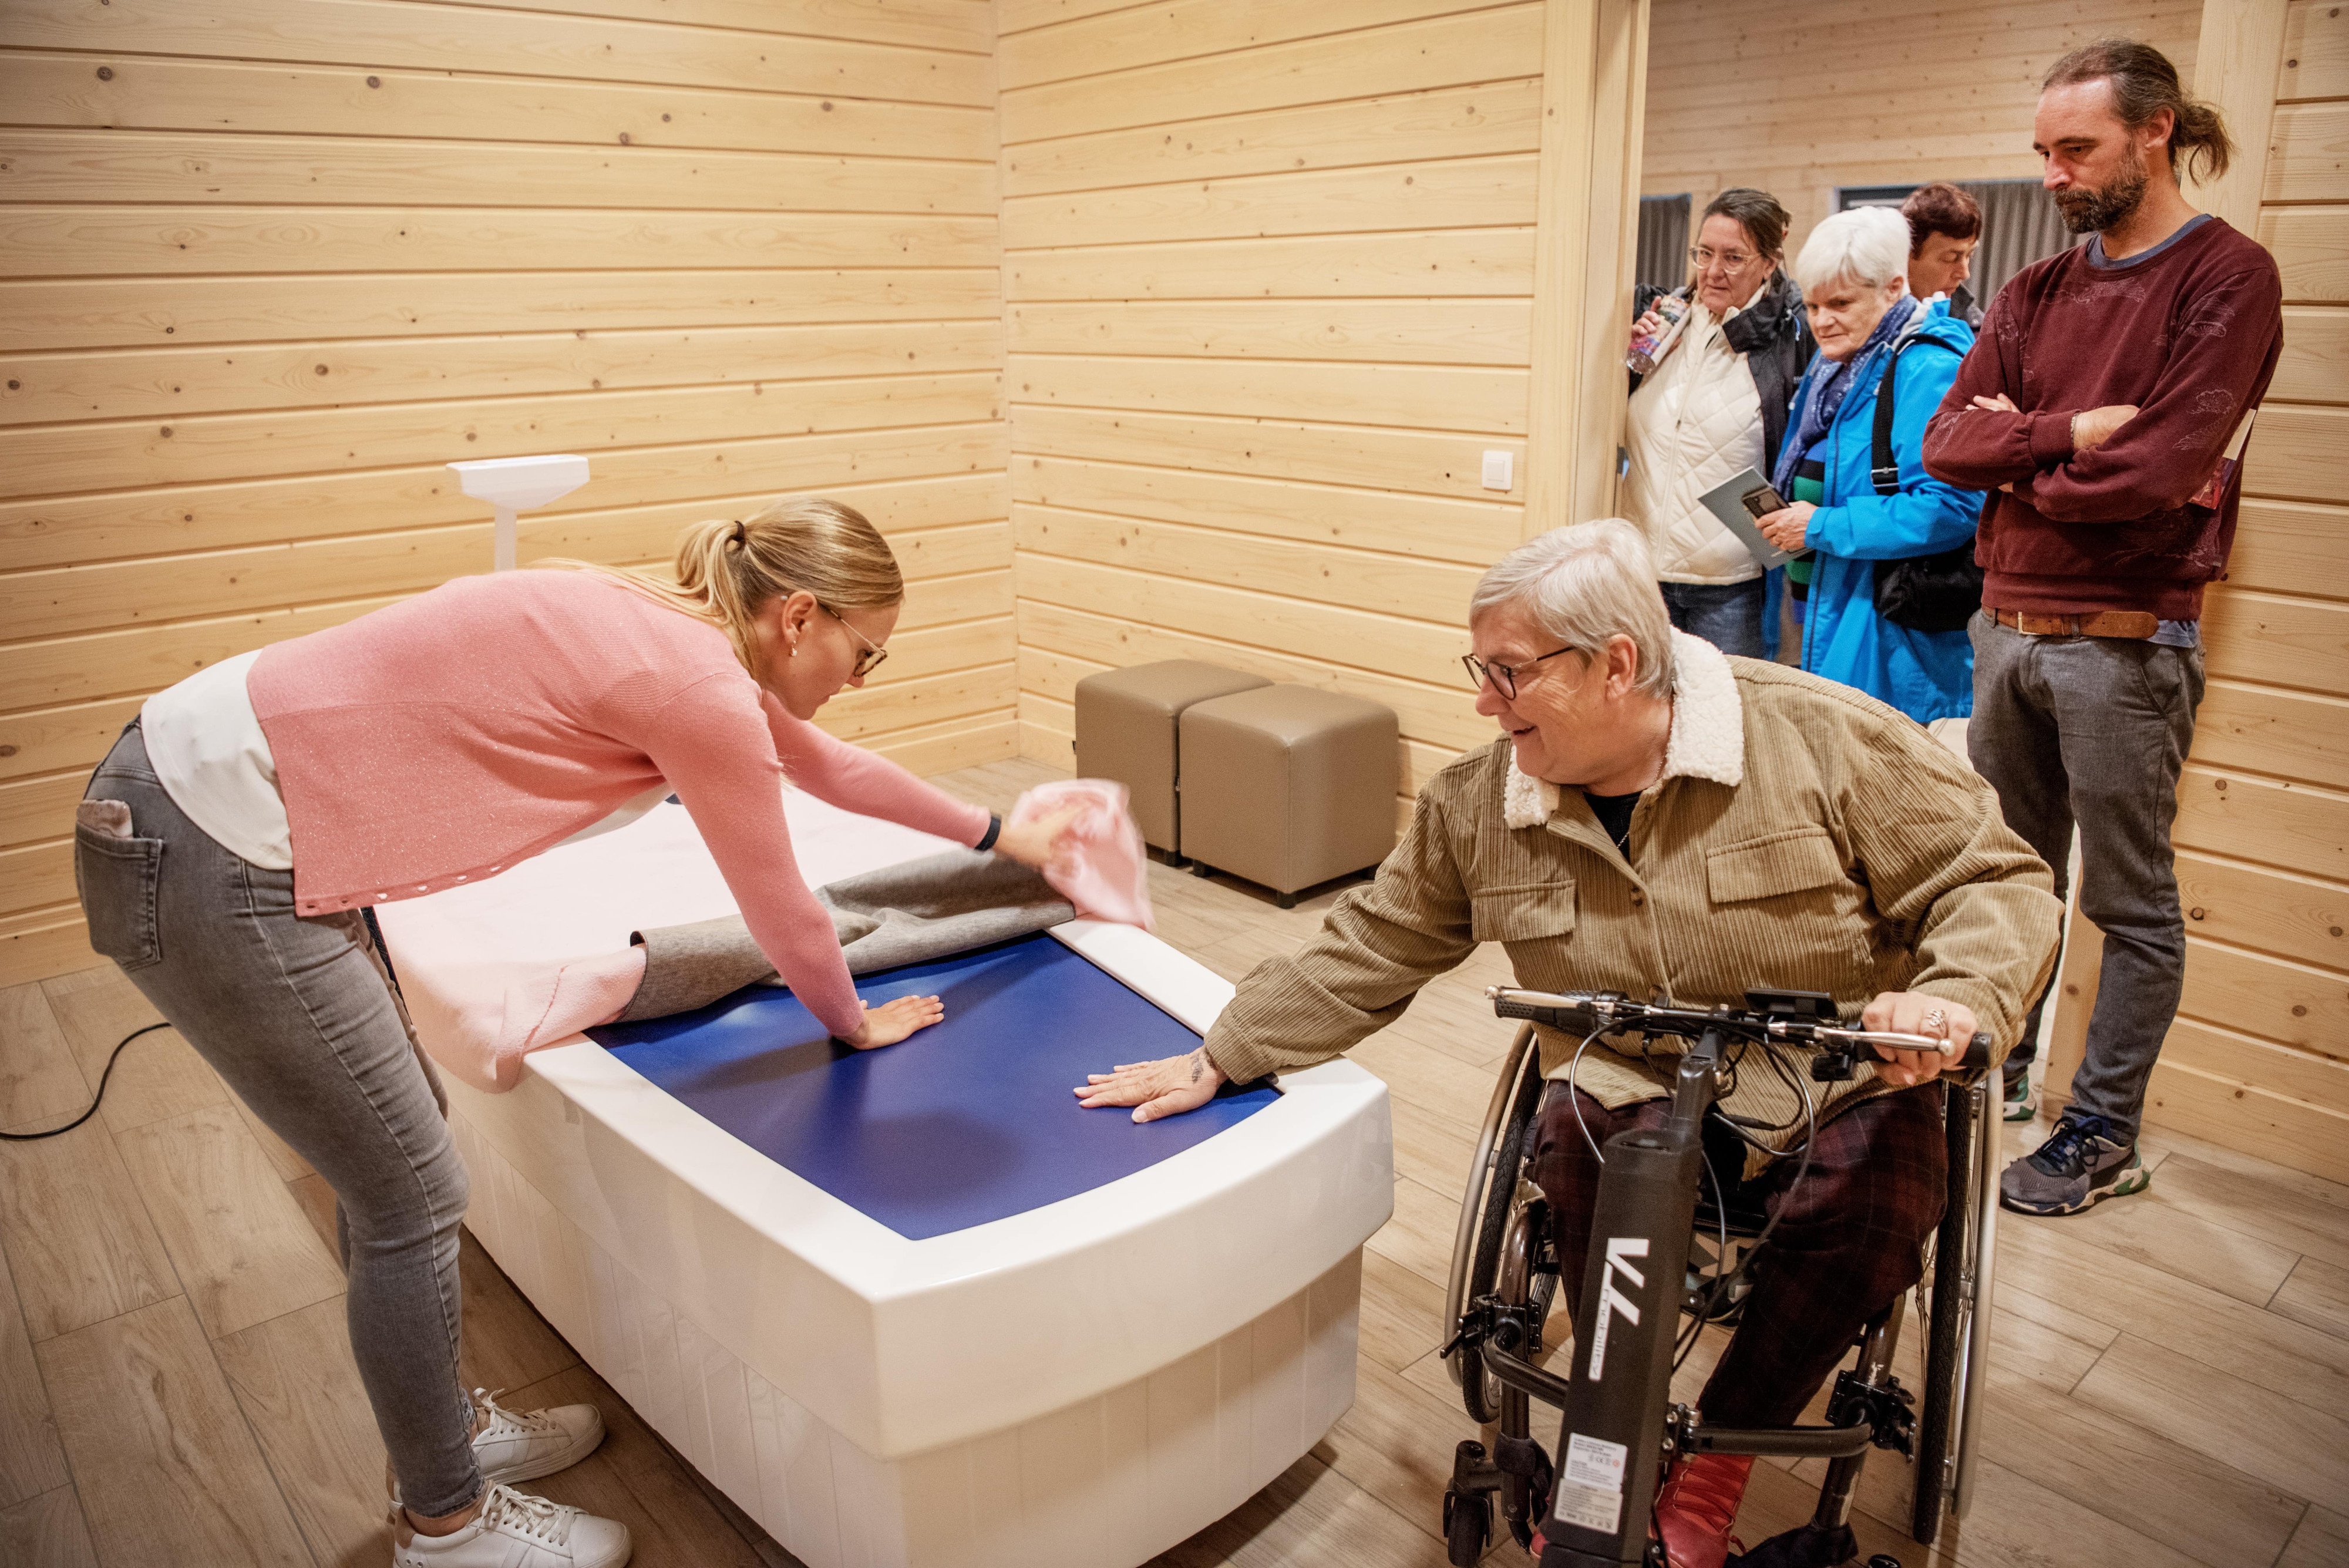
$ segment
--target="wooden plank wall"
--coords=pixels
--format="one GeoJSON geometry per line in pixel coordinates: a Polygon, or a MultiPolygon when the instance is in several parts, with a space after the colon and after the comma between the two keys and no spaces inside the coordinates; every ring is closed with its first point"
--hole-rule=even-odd
{"type": "Polygon", "coordinates": [[[221,657],[339,620],[490,563],[486,509],[455,493],[445,461],[565,450],[591,455],[590,485],[522,524],[522,556],[665,559],[680,524],[814,490],[864,505],[891,535],[915,582],[885,679],[832,705],[831,727],[928,771],[1012,754],[1015,688],[1003,423],[991,8],[982,0],[13,0],[0,10],[0,985],[91,962],[73,898],[67,834],[84,775],[145,695],[221,657]]]}
{"type": "Polygon", "coordinates": [[[1455,0],[1174,0],[1121,10],[1112,0],[999,0],[1006,316],[1023,752],[1066,765],[1071,756],[1074,682],[1112,666],[1186,656],[1371,697],[1402,716],[1404,795],[1464,747],[1489,740],[1460,672],[1467,598],[1479,571],[1522,537],[1546,6],[1455,0]],[[1479,487],[1481,452],[1509,452],[1516,486],[1501,494],[1479,487]]]}
{"type": "MultiPolygon", "coordinates": [[[[2292,0],[2264,69],[2275,85],[2263,169],[2240,203],[2213,205],[2249,224],[2277,256],[2284,284],[2285,350],[2248,451],[2241,524],[2226,581],[2205,598],[2207,691],[2173,830],[2189,946],[2184,999],[2153,1078],[2147,1119],[2341,1180],[2349,1179],[2349,21],[2335,0],[2292,0]]],[[[2063,1087],[2078,1060],[2099,954],[2093,929],[2075,919],[2056,1023],[2054,1083],[2063,1087]]],[[[2252,115],[2231,102],[2255,171],[2262,144],[2252,115]]]]}
{"type": "Polygon", "coordinates": [[[2104,36],[2128,36],[2156,44],[2191,78],[2202,0],[1996,0],[1956,5],[1941,0],[1809,0],[1798,6],[1757,6],[1733,0],[1655,0],[1641,190],[1650,194],[1691,193],[1697,212],[1722,189],[1744,184],[1772,191],[1795,216],[1789,251],[1833,208],[1836,186],[1912,182],[2037,178],[2041,170],[2028,134],[2042,75],[2065,50],[2104,36]]]}

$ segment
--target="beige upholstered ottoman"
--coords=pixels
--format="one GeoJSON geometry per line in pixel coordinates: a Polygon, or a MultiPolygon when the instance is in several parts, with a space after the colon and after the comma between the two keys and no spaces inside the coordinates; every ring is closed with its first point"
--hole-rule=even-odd
{"type": "Polygon", "coordinates": [[[1294,906],[1297,891],[1378,864],[1395,845],[1399,724],[1393,711],[1377,702],[1301,685],[1279,684],[1194,703],[1181,716],[1183,853],[1202,875],[1211,867],[1270,888],[1283,909],[1294,906]]]}
{"type": "Polygon", "coordinates": [[[1133,814],[1146,843],[1175,856],[1182,853],[1178,792],[1178,719],[1194,703],[1271,685],[1263,678],[1195,660],[1166,660],[1095,674],[1078,681],[1074,700],[1076,770],[1079,776],[1110,779],[1129,788],[1133,814]]]}

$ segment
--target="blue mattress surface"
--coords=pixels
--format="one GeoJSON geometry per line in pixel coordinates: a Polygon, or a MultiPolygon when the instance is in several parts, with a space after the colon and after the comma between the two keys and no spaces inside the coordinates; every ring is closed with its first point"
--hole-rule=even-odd
{"type": "Polygon", "coordinates": [[[972,952],[861,977],[858,992],[874,1005],[907,993],[942,996],[946,1020],[895,1046],[863,1053],[836,1044],[789,991],[751,986],[696,1012],[586,1031],[631,1068],[750,1147],[899,1234],[918,1241],[1024,1212],[1117,1180],[1206,1140],[1277,1099],[1270,1086],[1228,1086],[1197,1112],[1137,1127],[1127,1110],[1080,1108],[1071,1091],[1088,1074],[1196,1049],[1198,1034],[1051,937],[1041,933],[972,952]]]}

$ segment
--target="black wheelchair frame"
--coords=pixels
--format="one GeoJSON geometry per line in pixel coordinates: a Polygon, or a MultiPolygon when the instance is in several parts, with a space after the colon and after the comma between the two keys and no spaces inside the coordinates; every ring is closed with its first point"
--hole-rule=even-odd
{"type": "Polygon", "coordinates": [[[1650,1517],[1666,1463],[1676,1455],[1703,1453],[1821,1457],[1831,1461],[1813,1520],[1744,1555],[1746,1568],[1825,1568],[1856,1555],[1848,1511],[1868,1447],[1896,1448],[1916,1461],[1911,1535],[1930,1545],[1945,1512],[1961,1519],[1971,1503],[1978,1447],[1971,1419],[1987,1373],[2000,1120],[1986,1034],[1961,1043],[1841,1027],[1831,998],[1811,993],[1751,991],[1745,1011],[1639,1004],[1614,993],[1547,993],[1497,987],[1488,992],[1498,1016],[1524,1021],[1497,1081],[1460,1215],[1445,1313],[1454,1335],[1443,1351],[1473,1419],[1495,1429],[1491,1443],[1462,1442],[1444,1503],[1451,1561],[1474,1563],[1491,1541],[1493,1498],[1521,1546],[1543,1535],[1543,1568],[1658,1568],[1662,1550],[1648,1540],[1650,1517]],[[1905,1303],[1898,1299],[1861,1332],[1857,1363],[1837,1376],[1823,1426],[1735,1431],[1708,1427],[1669,1392],[1684,1314],[1726,1322],[1742,1303],[1743,1256],[1767,1230],[1760,1216],[1726,1213],[1704,1196],[1704,1119],[1715,1104],[1724,1052],[1737,1043],[1810,1046],[1809,1075],[1822,1083],[1849,1078],[1860,1051],[1877,1044],[1959,1055],[1946,1104],[1950,1193],[1918,1303],[1927,1331],[1923,1409],[1890,1372],[1905,1303]],[[1547,1202],[1525,1174],[1546,1083],[1534,1041],[1537,1023],[1584,1039],[1626,1032],[1687,1039],[1665,1127],[1618,1133],[1606,1145],[1568,1376],[1535,1364],[1559,1282],[1547,1202]],[[1533,1398],[1562,1408],[1561,1477],[1530,1430],[1533,1398]],[[1719,1241],[1716,1256],[1692,1270],[1692,1241],[1719,1241]]]}

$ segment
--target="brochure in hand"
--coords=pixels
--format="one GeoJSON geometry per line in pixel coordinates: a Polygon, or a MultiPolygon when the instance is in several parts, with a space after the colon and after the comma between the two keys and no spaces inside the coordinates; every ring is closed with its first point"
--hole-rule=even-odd
{"type": "Polygon", "coordinates": [[[1751,467],[1699,497],[1703,505],[1744,544],[1756,561],[1765,569],[1775,568],[1811,552],[1787,552],[1772,544],[1757,525],[1758,520],[1786,506],[1772,486],[1754,468],[1751,467]]]}

